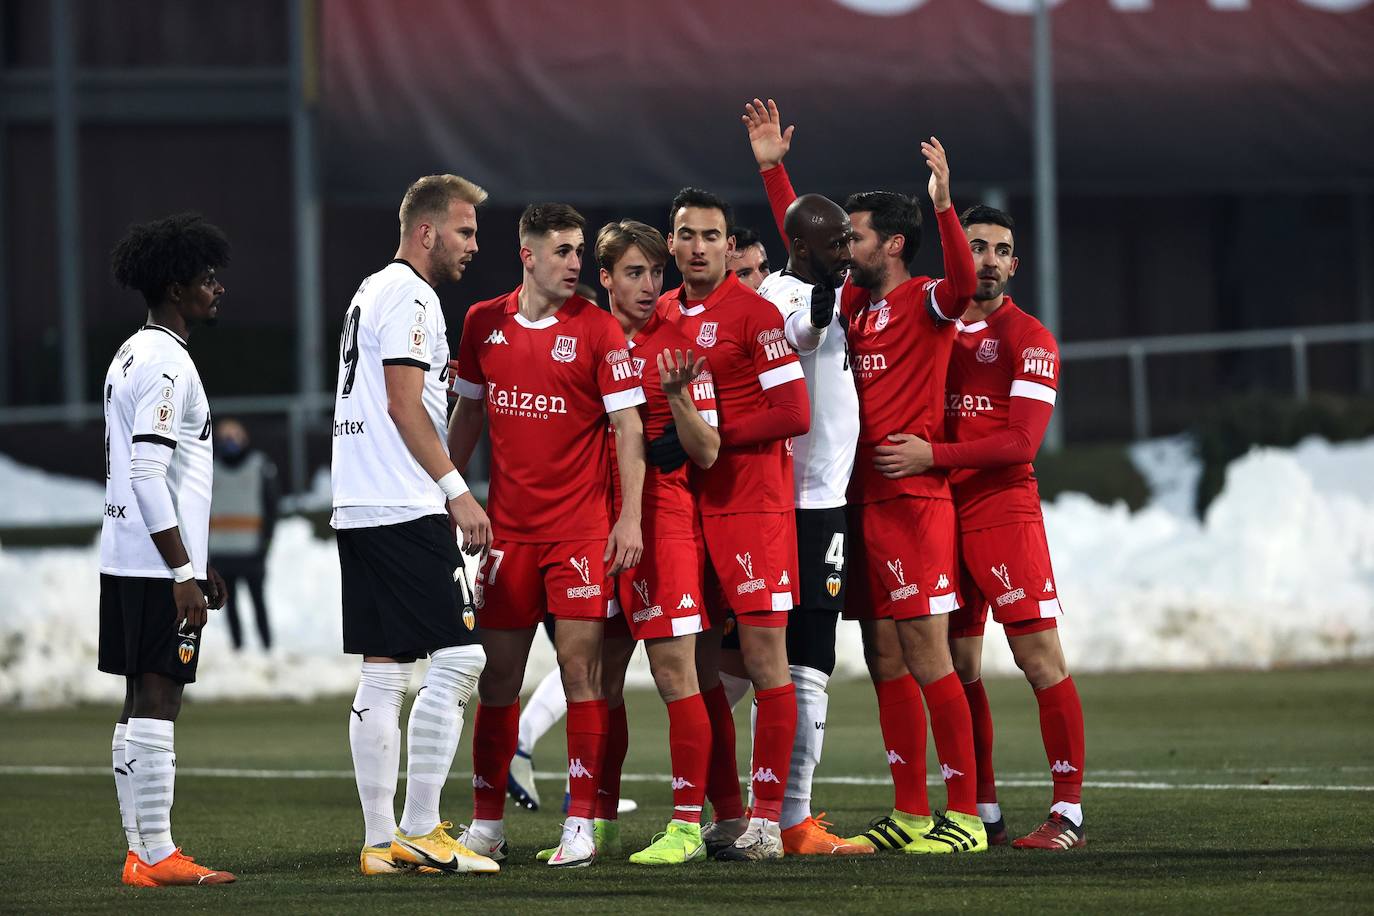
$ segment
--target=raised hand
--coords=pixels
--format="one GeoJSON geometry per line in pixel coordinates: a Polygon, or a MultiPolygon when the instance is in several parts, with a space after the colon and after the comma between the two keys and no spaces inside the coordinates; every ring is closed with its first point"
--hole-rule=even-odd
{"type": "Polygon", "coordinates": [[[789,150],[795,126],[788,126],[784,131],[776,103],[771,98],[765,103],[756,97],[752,102],[746,103],[742,121],[747,129],[752,151],[761,172],[780,165],[789,150]]]}
{"type": "Polygon", "coordinates": [[[923,141],[921,145],[922,153],[931,172],[928,189],[933,205],[937,211],[944,211],[952,205],[950,193],[950,176],[946,153],[938,138],[932,136],[929,141],[923,141]]]}
{"type": "Polygon", "coordinates": [[[690,348],[685,352],[678,350],[669,351],[666,347],[656,358],[662,390],[669,398],[681,395],[687,386],[699,376],[706,364],[706,358],[702,357],[693,362],[693,352],[690,348]]]}

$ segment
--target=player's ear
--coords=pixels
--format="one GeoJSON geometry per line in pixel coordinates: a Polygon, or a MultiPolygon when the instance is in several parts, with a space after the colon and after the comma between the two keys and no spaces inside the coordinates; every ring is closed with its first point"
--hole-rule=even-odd
{"type": "Polygon", "coordinates": [[[898,233],[889,237],[886,243],[886,252],[889,257],[899,257],[905,245],[906,240],[904,234],[898,233]]]}
{"type": "Polygon", "coordinates": [[[1019,265],[1019,258],[1014,255],[1011,259],[1008,275],[1009,278],[1014,276],[1019,265]]]}
{"type": "Polygon", "coordinates": [[[534,258],[532,250],[528,246],[522,245],[519,251],[519,256],[522,264],[525,269],[532,270],[534,265],[534,258]]]}
{"type": "Polygon", "coordinates": [[[609,271],[602,267],[599,271],[599,280],[602,287],[609,292],[611,289],[611,275],[609,271]]]}
{"type": "Polygon", "coordinates": [[[666,235],[666,240],[668,248],[668,252],[670,256],[675,256],[675,234],[671,231],[666,235]]]}

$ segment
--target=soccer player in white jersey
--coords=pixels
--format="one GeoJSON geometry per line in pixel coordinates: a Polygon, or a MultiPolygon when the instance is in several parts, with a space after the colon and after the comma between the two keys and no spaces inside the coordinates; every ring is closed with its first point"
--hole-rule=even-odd
{"type": "Polygon", "coordinates": [[[810,396],[811,420],[809,433],[792,438],[801,601],[788,618],[787,652],[798,705],[797,729],[780,823],[786,855],[847,855],[872,853],[872,846],[851,843],[831,833],[811,811],[812,778],[821,756],[828,708],[827,685],[834,668],[836,628],[843,605],[846,568],[846,490],[853,466],[859,428],[858,401],[842,324],[835,322],[844,272],[849,266],[853,233],[850,217],[840,206],[818,194],[800,196],[788,209],[783,223],[790,252],[786,270],[767,275],[757,291],[782,311],[787,342],[798,352],[810,396]]]}
{"type": "Polygon", "coordinates": [[[228,590],[207,559],[212,473],[211,419],[206,395],[187,345],[193,325],[214,323],[224,291],[216,272],[229,262],[229,244],[221,230],[193,214],[182,214],[132,227],[111,253],[114,278],[121,286],[141,292],[148,307],[146,323],[119,347],[104,380],[106,495],[100,546],[99,670],[126,677],[126,697],[112,742],[112,761],[121,816],[128,846],[121,880],[131,886],[210,885],[234,882],[234,874],[201,866],[173,843],[170,826],[175,774],[174,728],[185,684],[194,682],[208,608],[220,609],[228,590]]]}
{"type": "Polygon", "coordinates": [[[459,530],[468,553],[483,553],[491,544],[491,525],[449,457],[445,435],[449,358],[445,321],[434,286],[459,279],[476,251],[476,208],[487,194],[472,182],[450,174],[420,178],[407,190],[400,208],[400,243],[393,261],[362,281],[345,314],[334,412],[332,490],[342,582],[344,652],[363,656],[359,685],[349,716],[349,738],[366,831],[359,865],[364,875],[390,875],[416,868],[453,872],[496,872],[495,861],[473,853],[448,834],[439,814],[440,795],[459,740],[465,708],[485,663],[453,528],[459,530]],[[399,827],[393,811],[400,750],[399,714],[417,658],[428,654],[430,664],[409,717],[406,801],[399,827]]]}

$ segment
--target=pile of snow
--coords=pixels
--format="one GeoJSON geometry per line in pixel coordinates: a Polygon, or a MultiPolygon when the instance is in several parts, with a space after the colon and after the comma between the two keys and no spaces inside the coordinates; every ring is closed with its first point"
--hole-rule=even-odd
{"type": "MultiPolygon", "coordinates": [[[[1060,596],[1067,613],[1060,630],[1073,671],[1155,668],[1260,667],[1374,657],[1374,440],[1334,446],[1311,440],[1292,450],[1257,449],[1230,466],[1224,490],[1201,521],[1158,501],[1136,513],[1068,493],[1043,507],[1060,596]]],[[[268,599],[278,645],[270,655],[253,648],[234,654],[222,616],[213,614],[203,642],[200,678],[193,691],[199,698],[302,698],[353,691],[359,660],[341,655],[339,575],[335,544],[314,537],[306,521],[288,518],[281,523],[269,558],[268,599]]],[[[121,680],[95,671],[98,627],[98,551],[90,549],[0,550],[0,702],[38,705],[117,700],[122,694],[121,680]]],[[[840,675],[862,676],[863,666],[857,627],[843,624],[838,649],[840,675]]],[[[985,667],[990,672],[1015,672],[998,627],[989,626],[985,667]]],[[[554,665],[549,643],[541,636],[536,639],[526,687],[554,665]]],[[[632,683],[650,683],[641,651],[632,666],[632,683]]],[[[255,646],[248,606],[241,609],[250,646],[255,646]]]]}
{"type": "Polygon", "coordinates": [[[0,454],[0,525],[11,527],[30,525],[67,525],[100,524],[104,509],[104,484],[85,479],[53,474],[19,463],[9,456],[0,454]]]}

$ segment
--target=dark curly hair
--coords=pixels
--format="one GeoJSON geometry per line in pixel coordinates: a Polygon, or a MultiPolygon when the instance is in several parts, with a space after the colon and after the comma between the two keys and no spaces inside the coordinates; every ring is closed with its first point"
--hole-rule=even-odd
{"type": "Polygon", "coordinates": [[[230,245],[224,232],[198,214],[187,212],[132,226],[111,252],[111,267],[114,279],[122,287],[139,291],[150,307],[160,304],[172,284],[190,284],[204,269],[228,267],[230,256],[230,245]]]}

